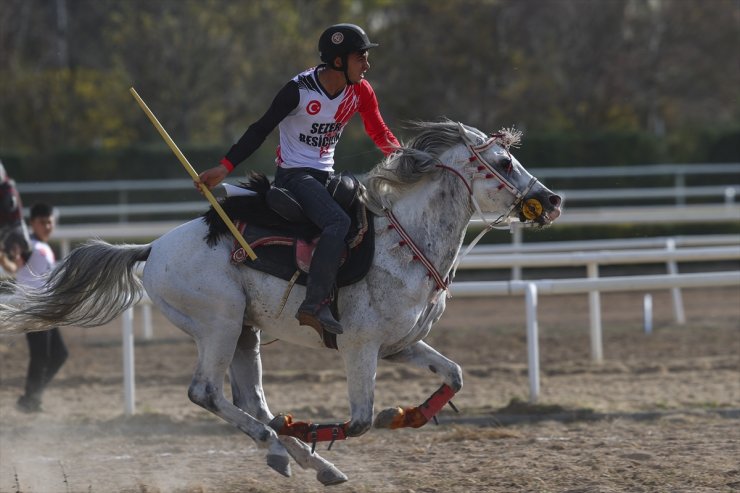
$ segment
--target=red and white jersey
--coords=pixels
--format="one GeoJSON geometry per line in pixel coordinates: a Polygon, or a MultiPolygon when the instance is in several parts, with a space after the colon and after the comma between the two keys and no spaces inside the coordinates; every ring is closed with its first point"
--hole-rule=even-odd
{"type": "Polygon", "coordinates": [[[328,171],[333,171],[335,147],[347,122],[361,106],[365,107],[373,105],[374,93],[367,81],[346,86],[343,92],[332,98],[328,96],[319,83],[316,68],[312,68],[296,76],[293,80],[298,84],[299,94],[299,102],[296,108],[279,123],[280,139],[280,146],[278,150],[278,165],[285,168],[308,167],[328,171]]]}
{"type": "Polygon", "coordinates": [[[277,95],[265,115],[251,126],[220,162],[230,170],[255,151],[276,125],[279,129],[280,139],[276,162],[278,166],[285,168],[307,167],[327,171],[333,171],[335,147],[346,124],[355,113],[360,113],[367,133],[384,154],[388,155],[399,147],[398,141],[385,124],[380,114],[375,94],[369,83],[364,79],[355,84],[347,85],[343,91],[334,97],[328,95],[318,80],[319,66],[306,70],[289,81],[277,95]]]}

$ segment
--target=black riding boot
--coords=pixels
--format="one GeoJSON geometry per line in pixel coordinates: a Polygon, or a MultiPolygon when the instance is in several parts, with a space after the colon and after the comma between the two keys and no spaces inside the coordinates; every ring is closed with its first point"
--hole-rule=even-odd
{"type": "Polygon", "coordinates": [[[345,247],[344,242],[330,237],[322,236],[319,241],[313,255],[308,276],[306,298],[299,308],[296,317],[302,325],[309,325],[318,331],[322,329],[335,334],[342,334],[343,330],[341,325],[333,316],[330,309],[331,300],[330,295],[333,286],[336,280],[336,276],[341,259],[341,255],[345,247]]]}

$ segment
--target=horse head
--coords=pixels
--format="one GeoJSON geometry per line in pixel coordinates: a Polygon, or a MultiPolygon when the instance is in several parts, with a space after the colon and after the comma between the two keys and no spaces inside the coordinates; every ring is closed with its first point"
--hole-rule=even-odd
{"type": "Polygon", "coordinates": [[[392,155],[368,173],[363,199],[371,210],[377,213],[392,209],[396,202],[422,180],[441,182],[450,193],[444,196],[447,208],[461,208],[470,213],[494,215],[493,225],[509,224],[515,218],[539,227],[548,225],[560,216],[562,199],[534,178],[509,151],[519,143],[520,133],[510,130],[503,130],[489,136],[477,129],[447,119],[435,122],[418,122],[412,125],[420,131],[392,155]]]}
{"type": "Polygon", "coordinates": [[[457,153],[463,152],[463,158],[457,161],[463,163],[456,168],[462,177],[467,176],[472,184],[468,186],[474,207],[481,213],[498,215],[495,223],[507,223],[514,219],[540,227],[547,226],[557,219],[561,213],[562,198],[550,190],[529,173],[510,151],[512,147],[518,147],[522,133],[511,129],[503,129],[489,136],[478,130],[458,123],[458,130],[465,146],[465,150],[455,149],[457,153]]]}

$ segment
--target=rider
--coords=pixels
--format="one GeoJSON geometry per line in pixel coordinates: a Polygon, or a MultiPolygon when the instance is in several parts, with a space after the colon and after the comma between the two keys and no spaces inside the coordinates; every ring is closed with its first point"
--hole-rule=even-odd
{"type": "Polygon", "coordinates": [[[379,45],[370,42],[366,33],[358,26],[351,24],[336,24],[325,30],[319,40],[320,59],[325,63],[299,73],[280,90],[265,114],[252,124],[221,160],[220,164],[201,173],[198,179],[210,188],[216,186],[241,162],[251,155],[275,127],[279,125],[280,143],[277,149],[275,185],[290,191],[301,205],[306,216],[321,229],[321,235],[313,256],[308,276],[306,297],[295,316],[301,324],[339,334],[343,332],[341,325],[333,316],[329,308],[331,288],[334,284],[351,219],[333,199],[325,187],[333,175],[334,151],[345,125],[355,112],[360,112],[366,132],[385,155],[392,154],[399,146],[399,142],[383,121],[373,89],[364,78],[364,73],[369,69],[368,50],[379,45]]]}

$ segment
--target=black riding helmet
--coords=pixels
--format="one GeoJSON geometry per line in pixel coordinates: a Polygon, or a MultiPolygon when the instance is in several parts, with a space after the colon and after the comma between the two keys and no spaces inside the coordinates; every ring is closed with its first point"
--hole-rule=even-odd
{"type": "Polygon", "coordinates": [[[331,69],[342,71],[345,75],[348,84],[352,83],[349,79],[347,73],[347,58],[350,53],[365,51],[379,45],[376,43],[372,43],[363,29],[356,25],[344,23],[334,25],[326,29],[320,37],[318,46],[321,60],[327,64],[331,69]],[[337,67],[333,64],[336,57],[340,57],[342,61],[342,67],[337,67]]]}

